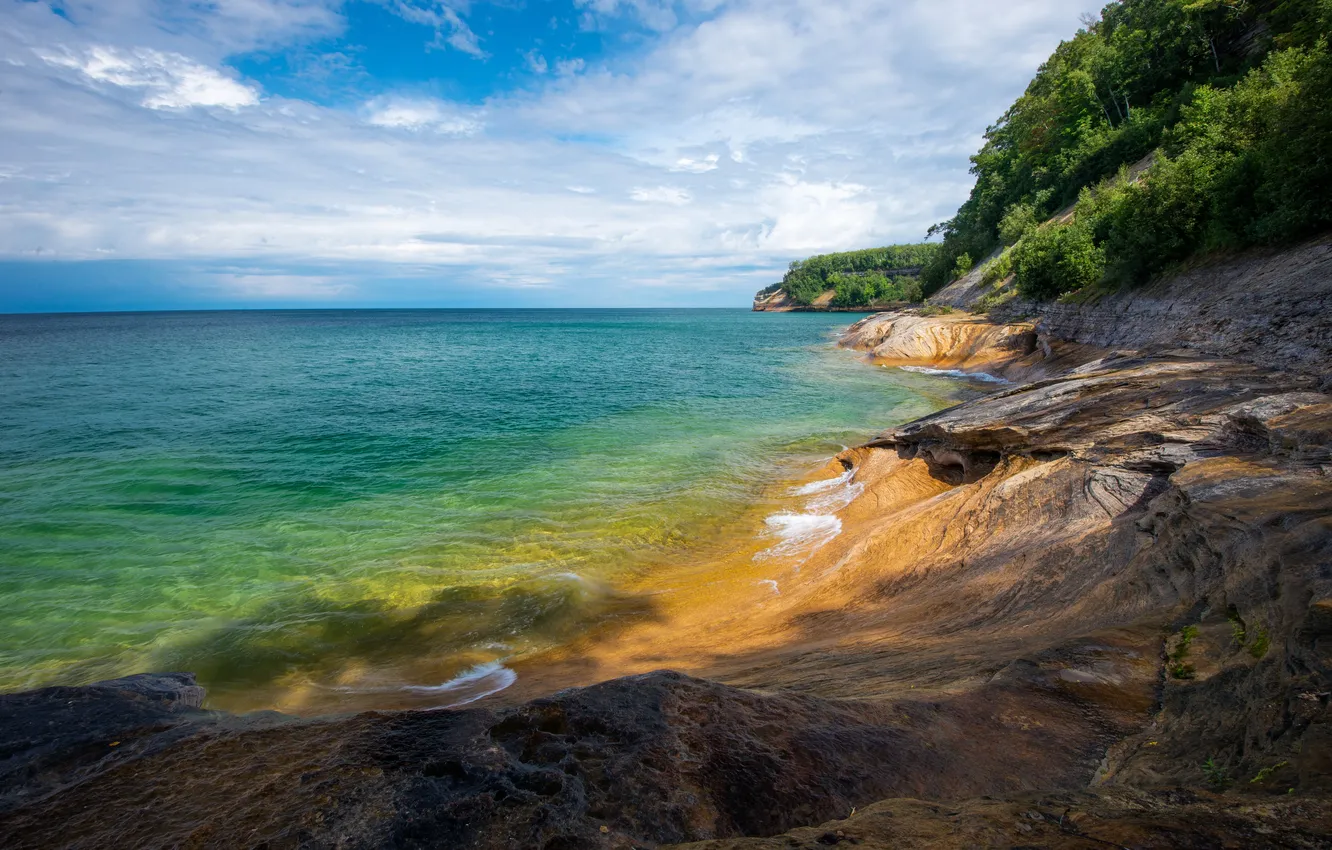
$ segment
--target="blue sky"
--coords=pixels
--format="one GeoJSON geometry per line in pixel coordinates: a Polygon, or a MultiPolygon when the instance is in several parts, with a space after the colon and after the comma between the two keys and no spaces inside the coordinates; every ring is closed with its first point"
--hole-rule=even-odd
{"type": "Polygon", "coordinates": [[[949,217],[970,190],[967,157],[1053,48],[1100,0],[580,0],[0,0],[0,311],[351,306],[745,306],[755,290],[777,279],[788,262],[811,253],[919,240],[930,224],[949,217]]]}

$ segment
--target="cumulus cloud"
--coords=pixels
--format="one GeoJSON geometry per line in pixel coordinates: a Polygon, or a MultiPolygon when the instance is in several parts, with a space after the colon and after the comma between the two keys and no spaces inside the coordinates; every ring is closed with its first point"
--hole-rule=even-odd
{"type": "Polygon", "coordinates": [[[575,7],[584,10],[582,24],[585,29],[596,29],[604,25],[610,18],[629,17],[649,29],[664,33],[677,25],[678,20],[671,0],[574,0],[575,7]]]}
{"type": "Polygon", "coordinates": [[[680,157],[671,168],[672,171],[685,172],[700,174],[714,170],[718,167],[719,155],[714,153],[699,159],[693,159],[686,157],[680,157]]]}
{"type": "Polygon", "coordinates": [[[414,131],[429,130],[452,136],[471,136],[481,131],[483,124],[475,114],[466,113],[456,107],[438,100],[426,99],[381,99],[370,101],[365,108],[368,123],[380,127],[414,131]]]}
{"type": "Polygon", "coordinates": [[[548,70],[548,63],[544,56],[538,51],[534,49],[525,53],[525,59],[529,69],[538,74],[545,74],[548,70]]]}
{"type": "Polygon", "coordinates": [[[233,111],[260,102],[257,90],[178,54],[143,48],[122,50],[107,46],[95,46],[80,55],[64,49],[34,51],[49,65],[76,70],[90,81],[145,91],[142,105],[153,109],[201,107],[219,107],[233,111]]]}
{"type": "Polygon", "coordinates": [[[873,231],[879,205],[868,197],[868,187],[852,183],[808,183],[789,178],[761,191],[761,207],[772,223],[759,241],[763,247],[783,251],[814,251],[850,248],[865,244],[873,231]]]}
{"type": "Polygon", "coordinates": [[[557,76],[564,77],[570,77],[587,67],[587,60],[576,57],[572,59],[557,59],[555,62],[555,72],[557,76]]]}

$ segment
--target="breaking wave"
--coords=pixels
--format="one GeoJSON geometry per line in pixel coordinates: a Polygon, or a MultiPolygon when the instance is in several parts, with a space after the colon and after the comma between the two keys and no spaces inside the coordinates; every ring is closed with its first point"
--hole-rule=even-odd
{"type": "Polygon", "coordinates": [[[957,369],[937,369],[919,366],[900,366],[901,370],[915,373],[942,376],[973,379],[993,383],[1007,384],[1011,382],[1003,378],[983,372],[968,372],[957,369]]]}
{"type": "Polygon", "coordinates": [[[808,497],[801,512],[785,511],[768,517],[764,522],[767,527],[766,536],[779,538],[776,544],[756,554],[755,561],[777,557],[796,557],[805,558],[840,534],[843,522],[834,514],[848,505],[863,491],[863,484],[852,481],[856,472],[852,468],[839,476],[809,483],[793,489],[791,495],[808,497]]]}

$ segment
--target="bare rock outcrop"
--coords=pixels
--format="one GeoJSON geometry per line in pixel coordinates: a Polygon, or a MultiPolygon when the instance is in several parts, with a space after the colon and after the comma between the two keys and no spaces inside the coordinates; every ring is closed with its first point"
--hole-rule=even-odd
{"type": "Polygon", "coordinates": [[[900,426],[839,454],[822,473],[853,484],[855,496],[835,513],[843,529],[782,578],[782,592],[740,616],[676,615],[630,618],[579,646],[577,663],[634,674],[509,706],[433,712],[383,712],[301,721],[270,714],[240,718],[204,711],[192,676],[175,674],[0,696],[0,845],[7,847],[268,847],[649,848],[696,841],[697,848],[860,847],[1329,847],[1332,843],[1332,404],[1316,352],[1325,350],[1325,280],[1316,276],[1284,306],[1289,327],[1275,329],[1262,318],[1222,322],[1219,295],[1195,296],[1199,327],[1174,314],[1188,349],[1172,346],[1148,300],[1126,301],[1122,322],[1094,318],[1104,305],[1084,308],[1077,331],[1055,312],[1009,326],[966,315],[883,314],[855,324],[842,341],[883,363],[993,372],[1022,382],[900,426]],[[1263,363],[1263,339],[1289,361],[1263,363]]]}
{"type": "Polygon", "coordinates": [[[1038,349],[1039,341],[1034,324],[995,324],[966,313],[954,313],[938,316],[926,316],[914,311],[879,313],[857,322],[845,331],[840,341],[843,346],[869,352],[877,364],[895,366],[912,366],[1003,374],[1024,366],[1038,349]]]}
{"type": "MultiPolygon", "coordinates": [[[[201,722],[163,746],[148,746],[163,731],[149,724],[115,730],[120,746],[138,753],[87,771],[57,792],[0,817],[5,847],[208,846],[602,847],[629,848],[727,836],[768,835],[834,818],[882,797],[905,795],[956,796],[1040,788],[1053,779],[1078,784],[1095,769],[1101,751],[1133,725],[1131,711],[1092,709],[1040,674],[1011,677],[958,700],[900,702],[836,701],[795,694],[757,694],[664,671],[573,690],[507,710],[371,713],[351,718],[275,725],[265,721],[221,726],[201,722]],[[1012,745],[998,749],[963,733],[995,710],[1024,710],[1033,721],[1012,745]]],[[[1131,676],[1136,660],[1123,654],[1109,666],[1131,676]]],[[[36,693],[25,698],[34,706],[57,696],[36,693]]]]}
{"type": "MultiPolygon", "coordinates": [[[[1040,302],[1014,298],[989,311],[993,322],[1034,322],[1051,338],[1105,348],[1130,348],[1136,350],[1190,349],[1206,356],[1229,358],[1288,371],[1305,371],[1328,375],[1327,363],[1332,362],[1332,237],[1325,237],[1276,254],[1259,253],[1207,263],[1142,288],[1131,289],[1084,303],[1040,302]]],[[[950,300],[956,306],[969,308],[984,291],[967,289],[968,294],[950,300]]]]}
{"type": "Polygon", "coordinates": [[[187,722],[212,717],[201,709],[205,693],[189,672],[134,675],[81,687],[53,687],[17,694],[0,694],[0,812],[17,807],[54,789],[74,782],[129,755],[134,748],[121,745],[137,730],[151,730],[156,746],[178,738],[187,722]]]}
{"type": "Polygon", "coordinates": [[[778,285],[759,291],[756,295],[753,302],[753,310],[757,312],[784,312],[792,310],[798,305],[778,285]]]}

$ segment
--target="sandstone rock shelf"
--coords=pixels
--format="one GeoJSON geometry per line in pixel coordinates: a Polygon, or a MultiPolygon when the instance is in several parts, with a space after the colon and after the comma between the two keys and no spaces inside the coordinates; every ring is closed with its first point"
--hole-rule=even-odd
{"type": "MultiPolygon", "coordinates": [[[[193,677],[183,674],[0,696],[0,845],[7,847],[430,847],[647,848],[695,842],[697,847],[1328,847],[1332,838],[1332,404],[1322,370],[1332,344],[1316,317],[1291,309],[1275,364],[1261,354],[1270,341],[1250,321],[1216,324],[1181,349],[1130,305],[1113,334],[1094,316],[1119,303],[1062,308],[1006,324],[970,315],[883,314],[853,325],[842,341],[885,366],[919,365],[991,372],[1012,381],[988,395],[889,430],[837,456],[811,479],[850,473],[860,494],[837,513],[844,531],[812,555],[769,602],[740,612],[726,595],[624,621],[520,672],[520,702],[438,712],[384,712],[303,721],[271,714],[237,717],[202,710],[193,677]]],[[[1303,276],[1290,304],[1322,303],[1329,281],[1322,273],[1303,276]]]]}

